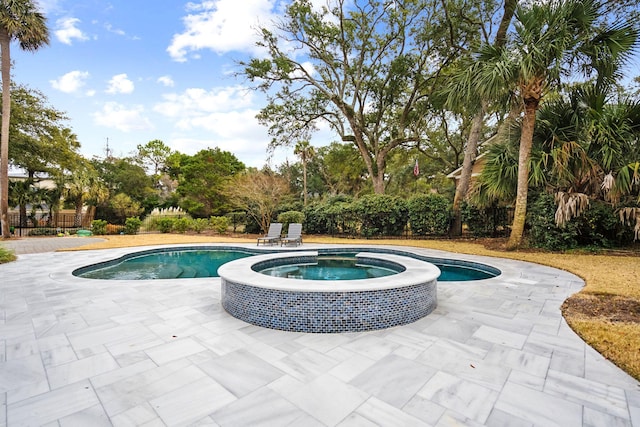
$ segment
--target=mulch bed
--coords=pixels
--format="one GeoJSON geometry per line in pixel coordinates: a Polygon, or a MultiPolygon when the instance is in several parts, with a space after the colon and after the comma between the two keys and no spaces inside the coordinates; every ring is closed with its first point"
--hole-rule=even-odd
{"type": "Polygon", "coordinates": [[[562,306],[562,311],[565,316],[595,318],[612,322],[640,323],[640,301],[631,298],[607,294],[579,294],[571,297],[564,302],[562,306]]]}

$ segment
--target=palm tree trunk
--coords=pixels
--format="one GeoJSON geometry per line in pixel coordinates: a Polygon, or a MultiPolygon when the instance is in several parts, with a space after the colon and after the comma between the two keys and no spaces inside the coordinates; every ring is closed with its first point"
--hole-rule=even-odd
{"type": "Polygon", "coordinates": [[[529,173],[529,162],[533,141],[533,134],[538,104],[539,100],[525,100],[525,104],[519,151],[517,190],[514,217],[510,237],[507,243],[507,249],[512,250],[516,249],[520,246],[523,236],[527,210],[528,183],[529,173]]]}
{"type": "Polygon", "coordinates": [[[457,184],[454,199],[452,211],[453,211],[453,220],[451,230],[452,236],[460,236],[462,233],[462,225],[461,204],[468,192],[470,184],[473,167],[476,157],[477,148],[481,130],[484,120],[485,110],[481,107],[473,120],[466,147],[460,178],[457,184]]]}
{"type": "Polygon", "coordinates": [[[0,28],[0,47],[1,53],[0,60],[2,84],[2,117],[0,131],[0,210],[1,234],[3,238],[10,238],[10,233],[8,215],[8,155],[9,133],[11,108],[10,89],[10,38],[8,33],[5,28],[0,28]]]}
{"type": "Polygon", "coordinates": [[[303,153],[303,193],[304,191],[303,198],[303,204],[305,208],[307,205],[307,166],[306,157],[303,153]]]}
{"type": "Polygon", "coordinates": [[[83,201],[82,197],[78,197],[75,202],[74,226],[76,228],[81,227],[82,225],[82,217],[83,201]]]}

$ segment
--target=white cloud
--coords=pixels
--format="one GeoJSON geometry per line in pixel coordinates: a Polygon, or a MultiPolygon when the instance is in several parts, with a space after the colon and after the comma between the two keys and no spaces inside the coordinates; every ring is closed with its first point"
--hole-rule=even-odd
{"type": "Polygon", "coordinates": [[[56,80],[49,80],[53,88],[65,93],[74,93],[84,86],[86,79],[90,76],[89,72],[76,70],[65,74],[56,80]]]}
{"type": "Polygon", "coordinates": [[[103,107],[101,111],[92,114],[96,125],[102,126],[119,130],[125,132],[144,130],[152,130],[154,127],[148,118],[144,116],[144,106],[133,106],[128,108],[121,104],[114,102],[107,102],[103,107]]]}
{"type": "Polygon", "coordinates": [[[114,75],[109,82],[109,85],[106,92],[112,94],[116,94],[120,93],[127,94],[134,92],[134,83],[130,80],[128,78],[127,74],[122,74],[114,75]]]}
{"type": "Polygon", "coordinates": [[[112,24],[108,23],[105,23],[104,26],[105,29],[109,32],[116,34],[116,35],[125,36],[126,34],[124,30],[116,28],[114,28],[112,24]]]}
{"type": "Polygon", "coordinates": [[[198,118],[214,112],[219,112],[249,108],[253,103],[253,92],[241,86],[215,88],[210,91],[199,88],[191,88],[186,90],[182,93],[172,93],[163,95],[164,101],[155,105],[153,110],[167,117],[179,119],[184,123],[189,123],[198,118]]]}
{"type": "Polygon", "coordinates": [[[234,50],[253,53],[257,51],[256,24],[264,25],[274,20],[272,10],[275,0],[242,0],[241,6],[238,0],[212,0],[199,3],[187,3],[187,9],[190,13],[183,18],[185,28],[184,32],[174,35],[167,51],[174,60],[181,62],[185,62],[187,53],[204,49],[208,49],[220,54],[234,50]]]}
{"type": "Polygon", "coordinates": [[[166,75],[164,76],[162,76],[157,79],[157,82],[167,87],[172,87],[174,86],[174,82],[170,75],[166,75]]]}
{"type": "Polygon", "coordinates": [[[66,18],[58,19],[56,22],[56,29],[54,33],[58,40],[64,44],[71,45],[74,39],[81,41],[88,40],[88,38],[80,29],[75,26],[81,22],[78,18],[68,17],[66,18]]]}
{"type": "Polygon", "coordinates": [[[36,3],[40,11],[46,15],[48,15],[53,11],[58,10],[60,9],[58,0],[40,0],[36,3]]]}

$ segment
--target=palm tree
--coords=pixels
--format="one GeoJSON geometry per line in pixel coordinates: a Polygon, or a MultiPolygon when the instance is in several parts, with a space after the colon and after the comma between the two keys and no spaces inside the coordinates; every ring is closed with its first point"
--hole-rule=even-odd
{"type": "Polygon", "coordinates": [[[545,95],[559,85],[561,77],[569,74],[583,65],[593,66],[593,60],[602,56],[613,57],[626,54],[635,42],[635,33],[631,28],[619,25],[612,29],[598,32],[596,26],[601,6],[593,0],[552,0],[548,2],[533,3],[525,7],[519,6],[516,11],[515,30],[504,47],[486,46],[480,50],[477,77],[475,84],[482,99],[495,99],[504,93],[505,88],[509,89],[522,111],[518,163],[518,174],[514,218],[510,237],[507,246],[510,250],[520,246],[524,230],[529,182],[530,158],[537,112],[545,95]],[[588,53],[595,51],[599,53],[589,58],[588,53]],[[615,43],[610,40],[615,37],[615,43]]]}
{"type": "Polygon", "coordinates": [[[0,3],[0,60],[2,83],[2,121],[0,131],[0,209],[1,233],[3,238],[10,237],[8,218],[8,152],[11,102],[10,97],[10,78],[11,64],[10,45],[13,40],[17,40],[22,50],[34,51],[49,43],[49,35],[45,17],[37,9],[34,3],[30,0],[7,0],[0,3]]]}
{"type": "Polygon", "coordinates": [[[82,219],[82,212],[85,202],[92,201],[96,205],[108,199],[109,193],[108,189],[99,179],[96,171],[89,165],[85,164],[76,169],[71,178],[66,182],[64,192],[66,198],[74,201],[75,208],[74,227],[80,227],[84,225],[82,219]]]}
{"type": "MultiPolygon", "coordinates": [[[[488,101],[479,98],[478,94],[473,90],[468,89],[475,76],[475,64],[468,64],[465,58],[461,63],[462,67],[455,69],[452,78],[445,87],[444,92],[447,97],[446,106],[455,110],[468,109],[475,112],[465,147],[462,167],[459,181],[457,182],[452,209],[453,219],[450,232],[456,237],[462,234],[462,217],[461,210],[462,202],[467,196],[470,186],[472,172],[478,150],[482,128],[484,124],[488,108],[488,101]]],[[[516,9],[518,0],[505,0],[503,7],[503,14],[493,44],[497,48],[503,47],[506,42],[507,31],[516,9]]]]}
{"type": "Polygon", "coordinates": [[[302,162],[303,168],[303,201],[305,208],[307,205],[308,192],[307,189],[307,162],[312,159],[315,155],[315,151],[308,141],[300,141],[295,145],[294,150],[294,154],[299,156],[302,162]]]}

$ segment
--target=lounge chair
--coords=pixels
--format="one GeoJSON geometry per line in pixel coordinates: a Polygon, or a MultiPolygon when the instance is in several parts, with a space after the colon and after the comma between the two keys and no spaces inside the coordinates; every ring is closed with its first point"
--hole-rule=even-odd
{"type": "Polygon", "coordinates": [[[282,229],[282,223],[271,223],[268,231],[266,235],[257,239],[257,246],[262,242],[264,245],[268,244],[272,245],[280,242],[282,229]]]}
{"type": "Polygon", "coordinates": [[[288,229],[287,236],[281,239],[280,240],[281,246],[287,244],[291,244],[302,245],[302,224],[298,223],[290,223],[288,229]]]}

